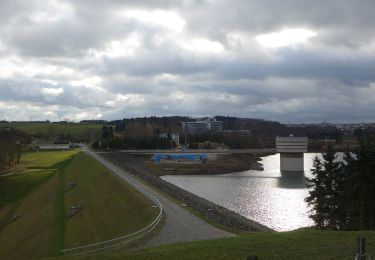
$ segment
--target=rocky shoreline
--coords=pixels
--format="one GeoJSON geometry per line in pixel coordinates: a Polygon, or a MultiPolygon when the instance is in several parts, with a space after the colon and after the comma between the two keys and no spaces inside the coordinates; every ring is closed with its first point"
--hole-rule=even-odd
{"type": "Polygon", "coordinates": [[[158,176],[159,174],[148,168],[144,165],[144,161],[140,157],[119,153],[102,153],[101,155],[115,164],[145,181],[149,184],[172,197],[181,203],[191,208],[211,220],[222,225],[244,231],[273,231],[273,230],[261,224],[246,218],[234,212],[191,193],[178,187],[177,186],[165,181],[158,176]]]}

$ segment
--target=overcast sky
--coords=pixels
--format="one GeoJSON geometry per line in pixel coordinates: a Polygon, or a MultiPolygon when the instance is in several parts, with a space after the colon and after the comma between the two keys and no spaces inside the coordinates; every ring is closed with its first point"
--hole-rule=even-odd
{"type": "Polygon", "coordinates": [[[194,116],[226,115],[277,120],[283,122],[354,122],[375,121],[375,0],[369,0],[241,0],[187,0],[183,1],[167,0],[69,0],[0,0],[0,117],[9,120],[47,120],[118,119],[126,117],[183,115],[194,116]]]}

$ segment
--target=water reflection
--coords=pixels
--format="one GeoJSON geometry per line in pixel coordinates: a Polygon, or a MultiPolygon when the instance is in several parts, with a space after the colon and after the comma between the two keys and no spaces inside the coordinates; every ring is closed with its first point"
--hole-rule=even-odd
{"type": "Polygon", "coordinates": [[[306,179],[305,172],[281,172],[281,177],[278,178],[278,187],[282,188],[291,189],[302,189],[306,188],[307,181],[306,179]]]}
{"type": "Polygon", "coordinates": [[[246,217],[259,222],[276,230],[282,231],[289,230],[312,225],[312,221],[308,217],[308,208],[304,200],[308,193],[306,186],[306,177],[311,177],[312,159],[316,154],[305,154],[305,172],[296,173],[290,172],[281,173],[279,169],[279,154],[263,157],[262,162],[264,166],[264,171],[255,171],[253,170],[228,174],[211,176],[204,175],[196,176],[163,176],[162,178],[172,183],[197,195],[234,211],[246,217]]]}

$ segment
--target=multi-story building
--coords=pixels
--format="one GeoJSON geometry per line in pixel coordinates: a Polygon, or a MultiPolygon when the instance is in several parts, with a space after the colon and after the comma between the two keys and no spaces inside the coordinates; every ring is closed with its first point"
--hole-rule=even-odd
{"type": "Polygon", "coordinates": [[[188,134],[195,135],[205,134],[211,131],[214,132],[219,132],[223,130],[223,122],[219,121],[214,120],[216,119],[210,118],[205,118],[203,119],[197,119],[196,121],[186,122],[182,122],[182,128],[183,132],[188,134]]]}
{"type": "Polygon", "coordinates": [[[208,122],[208,126],[210,131],[219,132],[223,130],[223,122],[214,120],[215,121],[210,121],[208,122]]]}

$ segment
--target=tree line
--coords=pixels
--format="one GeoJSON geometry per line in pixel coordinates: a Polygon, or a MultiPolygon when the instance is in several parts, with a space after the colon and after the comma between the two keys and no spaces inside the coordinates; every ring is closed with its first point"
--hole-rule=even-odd
{"type": "MultiPolygon", "coordinates": [[[[216,116],[213,118],[224,123],[224,130],[250,130],[252,134],[260,138],[268,138],[273,141],[276,136],[286,136],[292,133],[296,136],[307,136],[311,139],[334,139],[338,141],[342,140],[342,132],[334,126],[329,126],[307,125],[304,127],[298,127],[288,126],[275,121],[270,121],[261,119],[245,118],[222,116],[216,116]]],[[[171,116],[169,117],[150,117],[134,118],[118,120],[108,121],[106,125],[115,125],[115,132],[121,132],[128,136],[135,137],[139,137],[157,135],[161,133],[172,132],[182,133],[181,122],[192,121],[196,120],[193,118],[178,116],[171,116]]]]}
{"type": "MultiPolygon", "coordinates": [[[[95,141],[91,146],[95,149],[166,149],[175,148],[177,144],[168,136],[165,138],[159,136],[159,133],[155,133],[151,135],[139,135],[141,136],[134,135],[128,136],[118,132],[116,127],[108,126],[103,126],[100,140],[95,141]]],[[[265,141],[258,137],[247,134],[245,135],[237,133],[210,132],[210,133],[199,135],[188,135],[187,139],[191,149],[199,149],[199,143],[207,143],[214,142],[223,144],[232,149],[251,148],[264,148],[266,143],[265,141]]],[[[180,139],[181,143],[184,144],[184,139],[181,134],[180,139]]],[[[207,149],[210,149],[208,145],[207,149]]]]}
{"type": "Polygon", "coordinates": [[[0,171],[12,167],[12,165],[19,163],[21,159],[21,153],[25,144],[30,143],[30,137],[25,133],[19,130],[11,128],[12,129],[4,129],[0,130],[0,171]]]}
{"type": "Polygon", "coordinates": [[[318,229],[341,230],[366,230],[375,228],[375,134],[365,131],[358,138],[359,146],[355,151],[345,152],[342,161],[337,160],[337,154],[330,148],[320,157],[314,158],[312,171],[313,178],[308,179],[310,191],[306,201],[311,207],[310,216],[318,229]]]}
{"type": "Polygon", "coordinates": [[[92,148],[97,149],[168,149],[173,148],[173,143],[166,138],[152,137],[139,138],[125,137],[112,137],[102,140],[101,142],[97,141],[93,142],[92,148]]]}
{"type": "Polygon", "coordinates": [[[170,137],[165,138],[161,138],[158,136],[133,137],[125,136],[114,136],[112,126],[103,126],[101,141],[96,141],[92,144],[92,148],[97,149],[168,149],[176,147],[176,145],[170,137]]]}

